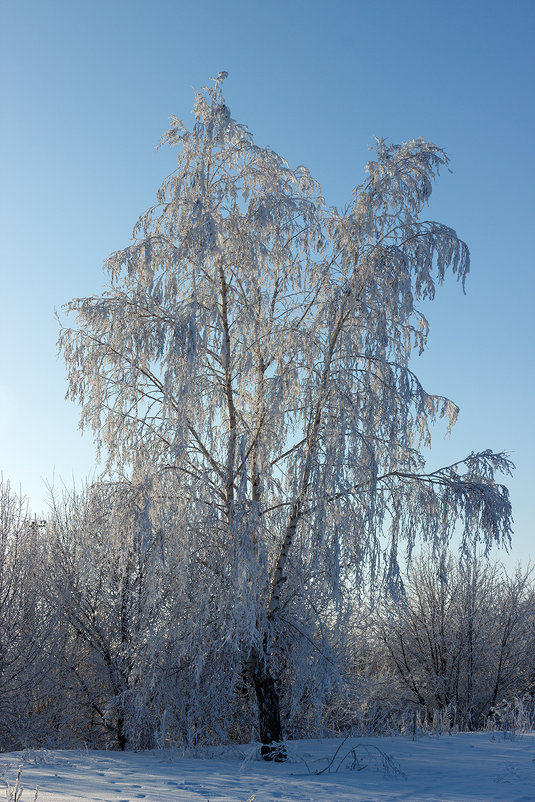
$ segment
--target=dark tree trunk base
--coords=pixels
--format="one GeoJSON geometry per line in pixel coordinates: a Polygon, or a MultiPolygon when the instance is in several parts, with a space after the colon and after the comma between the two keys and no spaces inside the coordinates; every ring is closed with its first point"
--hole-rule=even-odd
{"type": "Polygon", "coordinates": [[[284,762],[287,758],[286,751],[282,743],[282,728],[281,724],[279,698],[274,681],[261,658],[255,658],[252,675],[258,706],[259,735],[260,735],[262,757],[267,761],[284,762]]]}
{"type": "Polygon", "coordinates": [[[275,762],[286,762],[287,758],[286,749],[282,743],[273,743],[269,744],[262,744],[261,749],[261,754],[264,760],[275,762]]]}
{"type": "Polygon", "coordinates": [[[120,717],[117,722],[117,736],[118,746],[120,751],[126,751],[126,736],[124,730],[124,718],[120,717]]]}

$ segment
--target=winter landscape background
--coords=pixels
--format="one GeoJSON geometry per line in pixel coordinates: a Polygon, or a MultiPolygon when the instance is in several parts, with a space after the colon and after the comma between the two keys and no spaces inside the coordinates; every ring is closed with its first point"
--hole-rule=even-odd
{"type": "Polygon", "coordinates": [[[448,7],[366,2],[259,6],[119,1],[80,9],[63,2],[6,4],[2,54],[3,151],[8,155],[2,192],[4,299],[2,321],[0,536],[0,776],[9,800],[42,799],[289,799],[529,799],[535,776],[535,591],[529,494],[533,481],[532,255],[530,251],[533,109],[526,101],[532,77],[533,6],[525,1],[506,11],[499,3],[448,7]]]}

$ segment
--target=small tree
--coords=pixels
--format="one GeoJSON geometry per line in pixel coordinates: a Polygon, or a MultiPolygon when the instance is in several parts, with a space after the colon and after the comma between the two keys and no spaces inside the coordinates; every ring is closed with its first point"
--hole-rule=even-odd
{"type": "Polygon", "coordinates": [[[177,169],[161,184],[156,203],[136,223],[133,243],[106,260],[110,283],[102,295],[73,301],[65,308],[76,317],[77,327],[61,330],[60,347],[68,366],[68,396],[82,405],[81,425],[91,427],[111,469],[176,473],[179,491],[169,502],[181,511],[184,531],[212,546],[211,570],[227,578],[234,602],[220,611],[256,696],[263,755],[274,758],[272,744],[282,738],[277,679],[282,644],[290,638],[309,645],[325,632],[321,617],[327,615],[331,632],[344,621],[344,592],[367,577],[375,583],[383,570],[389,583],[397,582],[399,543],[404,539],[409,557],[418,535],[441,549],[459,525],[463,541],[505,542],[510,534],[510,507],[506,489],[494,482],[495,470],[510,471],[505,455],[481,452],[440,470],[426,471],[420,446],[430,444],[429,424],[441,416],[454,423],[458,410],[452,401],[426,393],[409,365],[411,354],[426,347],[427,322],[414,303],[431,297],[449,269],[463,284],[469,268],[469,252],[450,227],[419,218],[431,194],[432,180],[448,160],[443,150],[420,139],[396,147],[377,140],[376,159],[367,165],[368,176],[344,213],[325,206],[319,186],[304,166],[293,169],[271,149],[257,146],[247,129],[233,120],[221,92],[224,73],[196,96],[194,128],[190,131],[175,117],[163,141],[180,148],[177,169]],[[315,624],[294,617],[311,610],[315,624]]]}

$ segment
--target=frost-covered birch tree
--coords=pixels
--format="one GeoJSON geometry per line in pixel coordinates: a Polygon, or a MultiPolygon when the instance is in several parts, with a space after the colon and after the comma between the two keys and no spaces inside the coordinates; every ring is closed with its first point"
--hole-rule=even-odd
{"type": "Polygon", "coordinates": [[[177,495],[166,500],[181,510],[182,524],[191,544],[202,539],[205,568],[221,577],[233,600],[227,611],[226,638],[237,644],[236,658],[255,695],[264,757],[275,758],[274,744],[282,738],[278,656],[285,638],[319,646],[327,617],[331,633],[344,620],[344,594],[364,581],[396,583],[400,548],[409,556],[418,537],[432,544],[436,554],[458,531],[463,542],[508,542],[511,516],[507,490],[494,481],[495,471],[510,471],[506,456],[486,450],[439,469],[427,469],[421,448],[430,444],[430,425],[440,417],[454,424],[458,410],[451,400],[426,392],[411,367],[411,356],[425,349],[428,324],[416,304],[432,297],[449,272],[463,284],[469,269],[468,249],[451,228],[423,217],[434,178],[449,159],[439,147],[419,139],[398,146],[377,140],[375,158],[345,211],[326,206],[319,185],[304,166],[293,168],[270,148],[258,146],[246,127],[234,121],[222,95],[223,73],[196,95],[192,130],[174,117],[162,142],[178,148],[178,164],[159,189],[156,203],[138,220],[131,245],[111,255],[104,266],[110,283],[100,295],[72,301],[66,308],[75,323],[61,330],[60,347],[68,368],[68,396],[82,405],[81,426],[92,428],[112,470],[173,474],[177,495]]]}

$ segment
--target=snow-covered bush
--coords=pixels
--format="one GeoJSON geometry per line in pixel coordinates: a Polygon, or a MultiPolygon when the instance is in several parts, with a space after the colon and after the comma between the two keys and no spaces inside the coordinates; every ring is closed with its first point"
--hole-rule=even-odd
{"type": "Polygon", "coordinates": [[[30,519],[26,501],[21,494],[12,491],[9,481],[0,478],[0,749],[24,747],[27,734],[33,728],[33,719],[37,711],[46,708],[50,690],[48,679],[49,663],[47,656],[54,636],[53,619],[47,606],[44,590],[45,575],[43,568],[46,541],[43,522],[30,519]]]}
{"type": "Polygon", "coordinates": [[[403,598],[377,607],[373,617],[375,631],[383,649],[379,649],[384,671],[389,680],[391,698],[395,695],[401,708],[409,704],[420,709],[428,725],[435,729],[443,726],[464,729],[479,729],[504,698],[509,701],[535,693],[534,671],[535,591],[532,571],[519,569],[509,576],[502,567],[473,554],[455,560],[452,555],[443,562],[440,571],[429,555],[422,556],[411,567],[403,598]]]}

